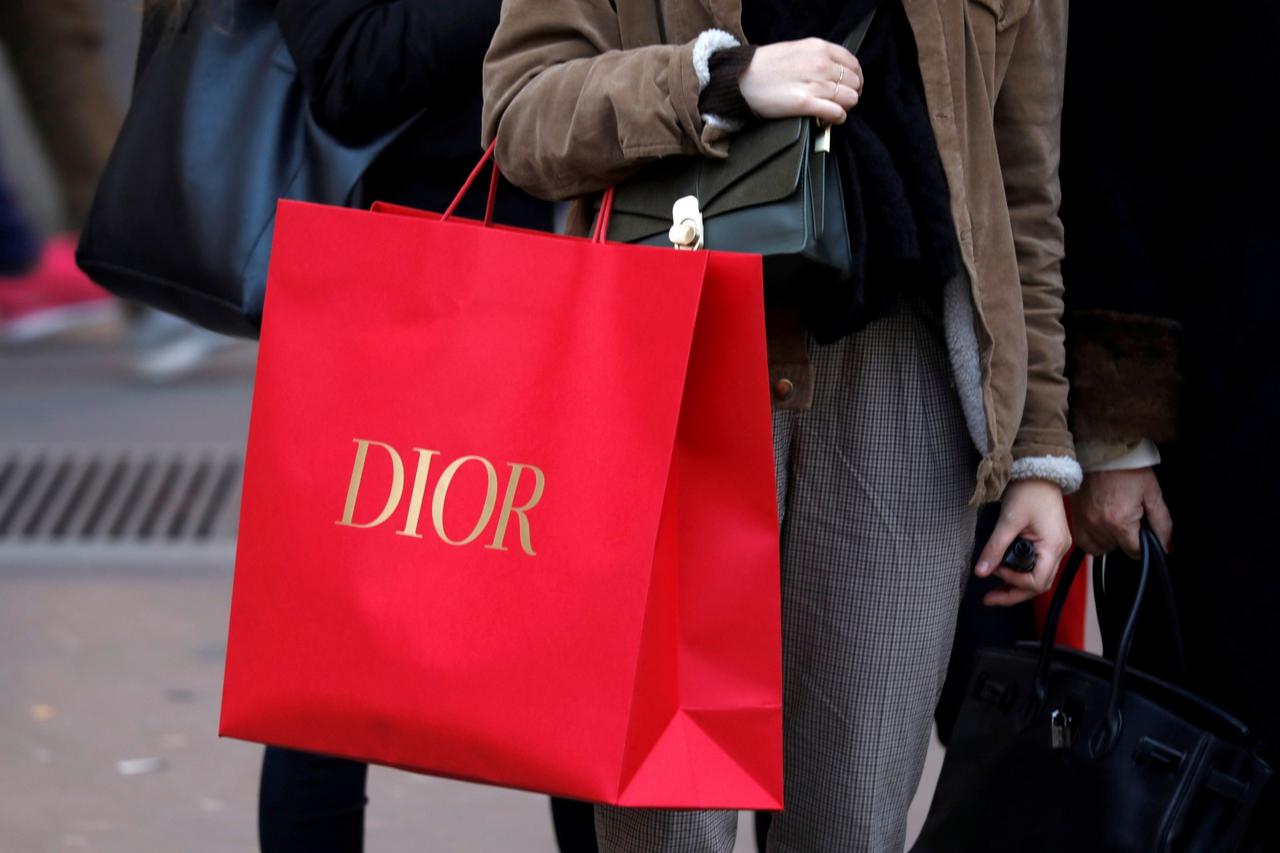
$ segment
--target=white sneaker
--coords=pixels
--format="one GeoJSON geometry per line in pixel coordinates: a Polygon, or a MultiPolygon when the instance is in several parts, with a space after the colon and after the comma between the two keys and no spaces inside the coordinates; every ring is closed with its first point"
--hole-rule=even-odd
{"type": "Polygon", "coordinates": [[[135,368],[142,377],[155,382],[169,382],[185,377],[202,369],[221,353],[236,348],[240,341],[196,326],[176,316],[149,309],[130,324],[130,335],[135,348],[135,368]]]}

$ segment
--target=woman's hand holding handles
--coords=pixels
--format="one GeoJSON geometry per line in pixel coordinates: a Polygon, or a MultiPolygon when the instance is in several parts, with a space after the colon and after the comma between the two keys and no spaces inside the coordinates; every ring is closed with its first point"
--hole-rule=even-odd
{"type": "Polygon", "coordinates": [[[1058,568],[1071,546],[1071,536],[1064,507],[1061,488],[1054,483],[1042,480],[1029,479],[1013,482],[1007,487],[1002,503],[1000,519],[979,558],[976,572],[979,577],[997,575],[1006,586],[990,592],[983,598],[986,605],[1009,606],[1024,602],[1051,589],[1058,568]],[[1002,559],[1012,543],[1020,536],[1035,545],[1036,561],[1034,569],[1026,573],[1001,565],[1002,559]]]}
{"type": "Polygon", "coordinates": [[[758,116],[769,119],[802,116],[811,116],[832,124],[843,124],[849,111],[858,102],[863,84],[862,69],[856,57],[842,46],[816,38],[758,46],[748,67],[740,79],[740,89],[746,102],[758,116]]]}

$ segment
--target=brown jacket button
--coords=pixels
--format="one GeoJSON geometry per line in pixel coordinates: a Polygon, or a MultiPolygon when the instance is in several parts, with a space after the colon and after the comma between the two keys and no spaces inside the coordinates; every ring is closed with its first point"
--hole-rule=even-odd
{"type": "Polygon", "coordinates": [[[795,391],[794,383],[789,378],[780,378],[773,384],[773,394],[776,400],[780,402],[785,402],[793,396],[795,391]]]}

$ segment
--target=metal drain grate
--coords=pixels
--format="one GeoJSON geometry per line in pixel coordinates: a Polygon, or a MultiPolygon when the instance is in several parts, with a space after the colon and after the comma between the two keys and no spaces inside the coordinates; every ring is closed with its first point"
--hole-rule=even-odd
{"type": "Polygon", "coordinates": [[[242,473],[242,452],[239,447],[213,446],[143,447],[74,447],[0,447],[0,554],[14,550],[111,549],[121,547],[162,550],[215,548],[224,549],[234,544],[242,473]]]}

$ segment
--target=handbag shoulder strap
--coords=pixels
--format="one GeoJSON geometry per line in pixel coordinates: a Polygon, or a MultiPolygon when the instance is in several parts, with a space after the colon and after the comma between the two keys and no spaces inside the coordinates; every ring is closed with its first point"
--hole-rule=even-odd
{"type": "MultiPolygon", "coordinates": [[[[872,8],[867,14],[853,29],[843,43],[844,47],[852,53],[856,54],[864,42],[869,29],[876,15],[876,9],[872,8]]],[[[667,40],[665,21],[661,0],[655,0],[655,6],[660,42],[665,44],[667,40]]],[[[608,0],[616,15],[617,7],[616,0],[608,0]]]]}
{"type": "Polygon", "coordinates": [[[856,55],[860,49],[865,39],[876,14],[876,9],[873,8],[853,29],[842,45],[852,53],[856,55]]]}

